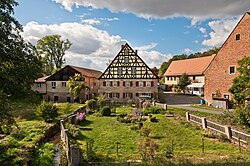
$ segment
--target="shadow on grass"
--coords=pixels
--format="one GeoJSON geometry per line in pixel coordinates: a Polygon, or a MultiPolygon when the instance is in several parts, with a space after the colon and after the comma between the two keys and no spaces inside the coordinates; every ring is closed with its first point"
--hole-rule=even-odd
{"type": "Polygon", "coordinates": [[[94,122],[87,120],[85,120],[83,121],[78,122],[78,124],[80,128],[88,126],[94,122]]]}

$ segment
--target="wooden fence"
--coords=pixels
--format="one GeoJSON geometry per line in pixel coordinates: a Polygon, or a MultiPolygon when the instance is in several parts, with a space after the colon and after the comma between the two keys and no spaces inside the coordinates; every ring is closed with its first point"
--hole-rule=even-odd
{"type": "Polygon", "coordinates": [[[160,103],[154,102],[152,102],[153,107],[154,106],[157,106],[162,108],[166,110],[167,110],[167,104],[160,103]]]}
{"type": "Polygon", "coordinates": [[[66,153],[67,160],[68,162],[68,166],[78,166],[80,161],[80,151],[79,147],[73,146],[75,145],[70,145],[70,141],[68,136],[67,129],[66,130],[64,126],[64,122],[62,119],[60,122],[61,135],[61,139],[63,142],[63,147],[66,153]]]}
{"type": "Polygon", "coordinates": [[[216,132],[226,135],[228,138],[229,139],[241,140],[239,141],[246,143],[250,143],[250,135],[236,130],[231,128],[231,127],[223,125],[207,120],[205,119],[207,118],[197,116],[195,115],[189,114],[189,112],[186,112],[186,119],[188,122],[192,122],[200,126],[202,126],[203,129],[209,129],[216,132]]]}

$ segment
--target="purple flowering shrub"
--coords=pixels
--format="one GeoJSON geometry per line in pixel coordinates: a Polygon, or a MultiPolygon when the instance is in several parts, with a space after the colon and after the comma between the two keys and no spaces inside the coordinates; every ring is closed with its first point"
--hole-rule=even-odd
{"type": "Polygon", "coordinates": [[[150,106],[150,102],[144,101],[146,102],[143,102],[142,106],[143,104],[143,108],[146,108],[150,106]]]}
{"type": "Polygon", "coordinates": [[[77,112],[76,118],[78,121],[82,121],[86,120],[86,113],[84,112],[77,112]]]}

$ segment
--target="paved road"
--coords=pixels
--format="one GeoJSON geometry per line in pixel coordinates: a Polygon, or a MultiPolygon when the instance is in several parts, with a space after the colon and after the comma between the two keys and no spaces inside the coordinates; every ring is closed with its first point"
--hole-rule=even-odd
{"type": "Polygon", "coordinates": [[[189,105],[167,105],[173,107],[180,108],[188,110],[196,111],[209,113],[214,114],[223,114],[223,111],[218,111],[203,109],[199,108],[195,108],[189,105]]]}
{"type": "Polygon", "coordinates": [[[190,110],[204,112],[215,114],[223,114],[223,112],[221,111],[217,111],[204,109],[191,107],[192,104],[200,104],[200,101],[202,98],[198,96],[195,96],[180,94],[168,92],[164,92],[159,94],[160,99],[169,106],[190,110]]]}

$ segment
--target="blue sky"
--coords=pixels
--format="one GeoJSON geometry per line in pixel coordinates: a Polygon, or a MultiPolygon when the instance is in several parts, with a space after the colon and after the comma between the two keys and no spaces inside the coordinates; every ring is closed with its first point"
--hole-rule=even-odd
{"type": "Polygon", "coordinates": [[[135,0],[130,2],[123,0],[34,0],[18,0],[19,6],[16,7],[14,16],[24,27],[23,37],[28,41],[35,44],[37,40],[47,35],[58,34],[64,38],[68,38],[73,44],[66,54],[66,63],[72,65],[100,70],[103,71],[106,67],[106,63],[114,58],[120,49],[120,45],[127,42],[135,49],[137,49],[139,54],[150,67],[159,67],[162,62],[167,60],[174,55],[184,53],[188,54],[199,51],[204,51],[210,48],[221,45],[227,37],[241,17],[247,10],[247,6],[250,6],[250,1],[246,0],[209,0],[190,0],[185,3],[181,0],[135,0]]]}

